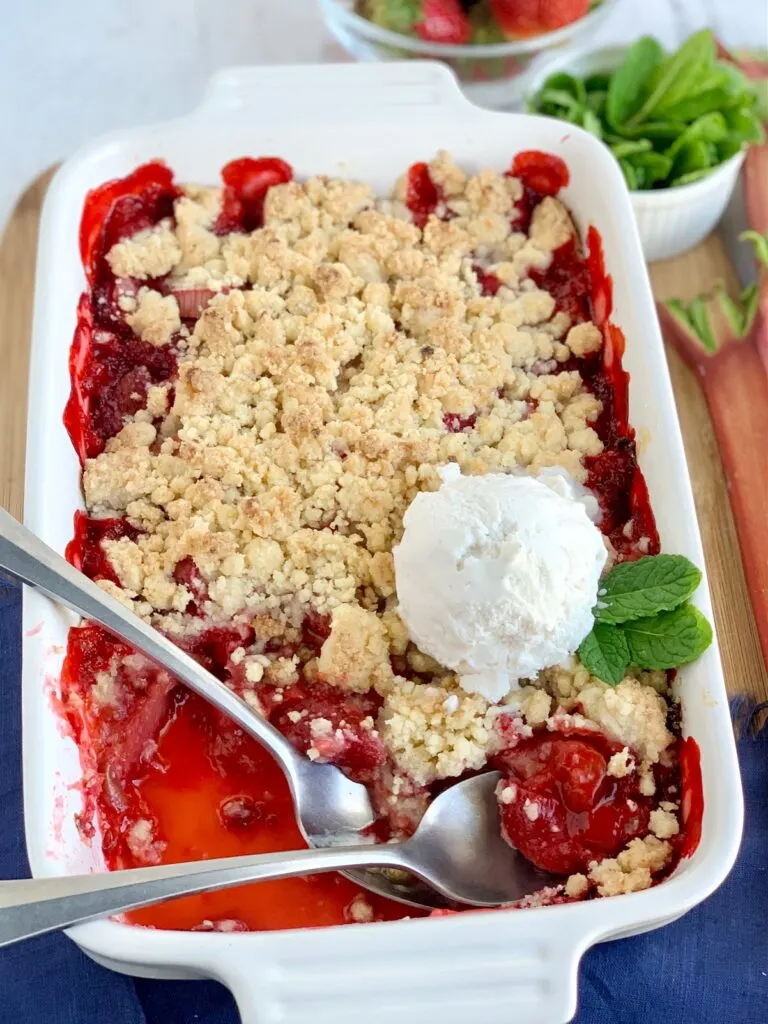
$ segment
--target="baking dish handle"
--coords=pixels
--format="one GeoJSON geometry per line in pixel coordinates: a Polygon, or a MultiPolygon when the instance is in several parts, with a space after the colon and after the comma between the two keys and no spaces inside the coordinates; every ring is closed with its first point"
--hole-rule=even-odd
{"type": "Polygon", "coordinates": [[[220,71],[210,78],[202,101],[195,114],[219,114],[227,112],[254,112],[260,125],[290,117],[301,120],[337,119],[342,104],[347,116],[352,112],[378,115],[382,110],[402,110],[404,116],[411,116],[414,108],[453,110],[470,105],[463,95],[455,78],[448,68],[436,62],[415,61],[375,64],[339,64],[291,66],[235,67],[220,71]]]}
{"type": "Polygon", "coordinates": [[[294,948],[282,955],[276,950],[266,961],[256,957],[231,957],[219,976],[233,991],[243,1024],[307,1024],[338,1024],[339,1019],[377,1024],[423,1024],[432,1019],[444,1024],[498,1024],[507,1020],[520,1024],[565,1024],[575,1016],[577,1001],[577,975],[581,957],[599,936],[587,934],[583,924],[574,926],[552,919],[548,913],[525,913],[492,944],[480,914],[473,915],[478,927],[452,929],[453,921],[444,923],[455,935],[433,945],[434,931],[426,945],[424,931],[416,921],[400,931],[395,952],[388,924],[368,925],[364,943],[360,941],[359,927],[337,928],[331,936],[326,931],[322,946],[315,943],[304,957],[294,948]]]}

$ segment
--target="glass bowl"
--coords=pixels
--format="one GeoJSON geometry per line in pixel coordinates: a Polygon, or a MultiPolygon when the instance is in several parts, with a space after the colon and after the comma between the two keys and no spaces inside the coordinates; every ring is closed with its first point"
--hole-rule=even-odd
{"type": "Polygon", "coordinates": [[[590,37],[619,0],[603,0],[582,18],[560,29],[534,36],[492,44],[468,44],[464,45],[432,43],[380,27],[355,12],[353,0],[319,0],[329,31],[351,56],[363,61],[422,59],[440,59],[453,70],[470,100],[484,106],[496,108],[509,108],[521,104],[526,88],[526,74],[534,59],[553,48],[569,44],[583,36],[590,37]]]}

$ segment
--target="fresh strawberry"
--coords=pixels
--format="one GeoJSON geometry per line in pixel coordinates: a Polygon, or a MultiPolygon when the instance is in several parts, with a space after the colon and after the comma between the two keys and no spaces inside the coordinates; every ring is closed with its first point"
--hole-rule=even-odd
{"type": "Polygon", "coordinates": [[[541,30],[539,18],[539,0],[491,0],[491,9],[501,30],[509,35],[522,35],[531,34],[541,30]]]}
{"type": "Polygon", "coordinates": [[[459,0],[423,0],[421,21],[414,25],[414,29],[421,39],[426,41],[445,44],[464,44],[469,41],[471,33],[471,26],[459,0]]]}
{"type": "Polygon", "coordinates": [[[501,29],[508,35],[529,35],[553,30],[574,22],[588,13],[590,0],[490,0],[492,11],[501,29]]]}
{"type": "Polygon", "coordinates": [[[580,19],[588,13],[590,4],[589,0],[541,0],[540,7],[542,22],[545,29],[552,30],[562,27],[580,19]]]}

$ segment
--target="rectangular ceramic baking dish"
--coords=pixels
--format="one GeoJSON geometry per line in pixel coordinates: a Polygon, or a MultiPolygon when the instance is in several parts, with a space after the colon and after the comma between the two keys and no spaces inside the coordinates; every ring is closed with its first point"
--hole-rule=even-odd
{"type": "MultiPolygon", "coordinates": [[[[582,232],[593,223],[601,233],[615,294],[614,319],[626,333],[632,419],[664,547],[704,564],[679,427],[648,279],[626,188],[611,155],[591,135],[553,120],[480,110],[464,99],[450,73],[436,63],[231,69],[214,77],[200,107],[183,119],[107,136],[65,163],[49,190],[41,226],[32,355],[26,487],[26,524],[60,552],[71,536],[73,511],[81,506],[78,462],[61,421],[69,386],[67,362],[78,298],[86,284],[78,253],[78,226],[86,191],[156,156],[168,161],[181,181],[216,182],[221,165],[241,155],[279,155],[293,164],[298,178],[322,172],[362,179],[385,195],[405,167],[446,147],[466,168],[505,167],[521,148],[558,153],[568,164],[572,181],[563,194],[582,232]]],[[[716,642],[703,657],[680,675],[685,735],[693,735],[701,748],[705,804],[702,839],[698,850],[658,887],[629,896],[525,911],[469,913],[453,917],[323,929],[244,934],[184,933],[141,929],[106,920],[73,928],[70,936],[98,962],[125,973],[159,977],[213,977],[232,988],[245,1024],[339,1024],[364,1019],[370,1024],[421,1024],[432,1015],[446,1024],[500,1024],[560,1024],[575,1014],[579,957],[594,943],[658,927],[685,913],[722,883],[736,856],[742,827],[742,797],[726,694],[716,642]]],[[[56,711],[58,676],[71,616],[38,594],[26,593],[24,611],[24,759],[26,837],[33,874],[47,876],[100,867],[99,845],[84,846],[72,822],[81,805],[79,756],[56,711]]],[[[706,581],[695,600],[712,619],[706,581]]]]}

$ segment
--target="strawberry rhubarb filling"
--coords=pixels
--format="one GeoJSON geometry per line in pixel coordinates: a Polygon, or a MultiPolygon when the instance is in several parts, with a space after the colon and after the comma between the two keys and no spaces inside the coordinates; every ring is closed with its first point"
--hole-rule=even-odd
{"type": "MultiPolygon", "coordinates": [[[[641,647],[640,618],[611,574],[634,564],[646,578],[644,614],[696,616],[686,601],[697,581],[675,562],[654,562],[660,543],[629,424],[622,333],[610,322],[611,288],[594,228],[583,245],[558,194],[569,178],[562,160],[539,153],[518,153],[508,171],[468,174],[443,153],[406,171],[390,198],[380,199],[363,183],[322,177],[299,181],[280,158],[241,159],[224,167],[221,188],[177,184],[164,164],[149,164],[90,193],[83,215],[80,248],[88,279],[70,357],[72,389],[64,420],[82,463],[85,511],[77,514],[68,560],[221,678],[312,760],[330,762],[370,788],[377,841],[412,834],[434,794],[470,773],[498,768],[501,829],[509,842],[556,881],[526,903],[592,898],[645,888],[671,872],[699,825],[700,801],[683,802],[679,727],[665,652],[641,647]],[[486,647],[462,634],[446,593],[423,572],[429,607],[407,594],[408,546],[411,511],[460,481],[482,537],[444,570],[517,595],[527,579],[547,598],[529,618],[522,603],[488,600],[504,614],[483,616],[486,647]],[[539,517],[517,513],[541,500],[554,518],[548,540],[556,542],[567,519],[578,542],[543,545],[539,517]],[[491,485],[505,528],[496,536],[479,512],[491,485]],[[676,604],[652,604],[659,572],[674,575],[676,604]]],[[[60,690],[84,764],[84,805],[78,827],[114,868],[301,847],[286,783],[268,755],[240,729],[93,623],[71,629],[60,690]]],[[[130,915],[137,924],[214,930],[269,929],[396,918],[407,910],[336,876],[323,875],[192,897],[130,915]]]]}

